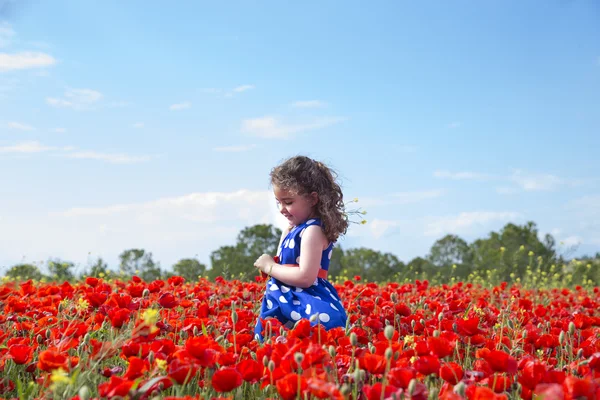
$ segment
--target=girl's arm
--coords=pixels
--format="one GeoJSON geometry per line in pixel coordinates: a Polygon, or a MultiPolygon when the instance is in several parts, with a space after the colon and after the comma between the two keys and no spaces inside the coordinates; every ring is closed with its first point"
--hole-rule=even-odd
{"type": "Polygon", "coordinates": [[[264,272],[281,281],[292,286],[307,288],[313,284],[317,277],[320,268],[322,254],[326,240],[325,236],[321,229],[317,224],[306,228],[302,236],[300,252],[300,262],[299,266],[291,265],[282,265],[278,264],[268,255],[264,255],[259,258],[255,264],[258,267],[264,272]]]}

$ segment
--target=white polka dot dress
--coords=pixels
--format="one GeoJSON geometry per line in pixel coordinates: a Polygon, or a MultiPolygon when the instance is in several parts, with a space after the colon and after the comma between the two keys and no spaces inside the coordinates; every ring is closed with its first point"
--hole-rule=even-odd
{"type": "MultiPolygon", "coordinates": [[[[260,314],[255,327],[255,337],[262,341],[263,320],[270,318],[276,318],[284,325],[295,322],[302,318],[309,319],[316,314],[318,315],[310,321],[312,325],[320,324],[327,329],[338,327],[346,327],[347,315],[336,290],[328,280],[318,277],[313,284],[307,288],[294,287],[271,277],[267,282],[265,294],[263,298],[260,314]]],[[[281,246],[278,250],[279,263],[296,265],[300,264],[300,251],[302,236],[306,228],[311,225],[321,226],[321,219],[310,219],[291,230],[283,241],[281,246]]],[[[333,242],[322,252],[321,261],[321,268],[327,270],[330,262],[333,246],[333,242]]]]}

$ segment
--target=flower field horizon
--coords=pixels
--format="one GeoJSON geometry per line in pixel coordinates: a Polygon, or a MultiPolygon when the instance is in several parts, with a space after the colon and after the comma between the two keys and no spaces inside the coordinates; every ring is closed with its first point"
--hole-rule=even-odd
{"type": "Polygon", "coordinates": [[[496,286],[462,283],[432,285],[427,281],[379,284],[362,282],[359,277],[334,284],[348,313],[348,326],[326,331],[314,315],[298,321],[291,330],[269,319],[264,343],[258,342],[252,333],[264,291],[264,283],[222,279],[187,282],[179,276],[147,282],[135,276],[129,280],[90,278],[75,283],[5,282],[0,286],[0,373],[0,397],[12,399],[264,399],[535,399],[600,399],[600,308],[598,287],[585,287],[536,289],[504,283],[496,286]]]}

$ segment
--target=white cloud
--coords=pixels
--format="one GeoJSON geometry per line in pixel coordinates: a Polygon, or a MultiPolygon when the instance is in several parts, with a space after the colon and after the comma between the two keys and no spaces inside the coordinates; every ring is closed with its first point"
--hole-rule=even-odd
{"type": "Polygon", "coordinates": [[[286,123],[273,116],[266,116],[261,118],[247,119],[242,122],[242,131],[253,136],[270,139],[286,139],[297,133],[321,129],[337,124],[345,120],[343,117],[328,117],[314,118],[310,120],[297,123],[286,123]]]}
{"type": "Polygon", "coordinates": [[[580,186],[592,180],[574,179],[565,179],[551,174],[533,173],[515,169],[512,174],[503,176],[486,174],[468,171],[458,172],[452,172],[445,170],[438,170],[433,173],[434,177],[455,180],[503,181],[516,186],[507,186],[497,187],[496,191],[501,194],[511,194],[520,190],[527,191],[550,191],[555,190],[563,186],[580,186]]]}
{"type": "MultiPolygon", "coordinates": [[[[8,246],[2,257],[18,261],[24,256],[30,261],[57,257],[85,264],[90,251],[94,256],[102,256],[114,267],[119,253],[128,248],[142,248],[152,252],[156,261],[160,261],[163,268],[169,268],[180,258],[197,256],[203,262],[208,262],[210,253],[221,246],[234,244],[238,233],[244,227],[262,223],[277,223],[277,213],[272,193],[265,191],[238,190],[230,192],[209,192],[191,193],[183,196],[158,198],[144,202],[108,204],[100,207],[76,207],[45,214],[24,212],[20,215],[7,215],[8,219],[3,221],[3,227],[0,231],[0,242],[8,246]]],[[[253,266],[249,264],[248,268],[251,273],[256,273],[253,266]]]]}
{"type": "Polygon", "coordinates": [[[255,88],[255,86],[253,85],[242,85],[233,89],[234,92],[238,93],[250,90],[255,88]]]}
{"type": "Polygon", "coordinates": [[[62,156],[67,158],[82,159],[87,159],[103,161],[114,164],[128,164],[144,162],[149,161],[152,157],[145,155],[140,156],[136,156],[120,153],[105,153],[93,151],[75,151],[77,152],[67,153],[62,156]]]}
{"type": "Polygon", "coordinates": [[[6,146],[0,147],[0,154],[13,153],[20,153],[25,154],[38,153],[60,149],[58,147],[50,146],[43,146],[40,142],[36,141],[26,141],[10,146],[6,146]]]}
{"type": "Polygon", "coordinates": [[[322,108],[326,106],[327,104],[319,100],[309,100],[307,101],[297,101],[292,104],[293,107],[298,108],[322,108]]]}
{"type": "Polygon", "coordinates": [[[65,133],[67,130],[64,128],[55,128],[51,130],[54,132],[57,133],[65,133]]]}
{"type": "Polygon", "coordinates": [[[5,53],[0,53],[0,72],[46,67],[54,65],[56,61],[53,57],[47,54],[39,52],[22,52],[13,54],[5,53]]]}
{"type": "Polygon", "coordinates": [[[455,129],[461,126],[462,125],[461,122],[455,121],[456,122],[452,122],[448,124],[448,128],[455,129]]]}
{"type": "Polygon", "coordinates": [[[367,226],[370,231],[372,236],[376,239],[379,239],[391,229],[401,226],[401,221],[390,220],[374,219],[368,222],[367,226]]]}
{"type": "Polygon", "coordinates": [[[568,247],[578,246],[584,242],[584,241],[580,236],[572,235],[574,236],[570,236],[558,240],[559,244],[561,244],[568,247]]]}
{"type": "Polygon", "coordinates": [[[35,128],[29,125],[17,122],[8,122],[7,126],[8,126],[9,129],[26,131],[30,131],[35,130],[35,128]]]}
{"type": "Polygon", "coordinates": [[[514,220],[520,218],[520,214],[516,212],[500,212],[476,211],[474,212],[463,212],[457,215],[452,216],[434,217],[427,217],[424,234],[427,236],[441,236],[448,233],[459,234],[471,233],[475,230],[485,227],[494,222],[509,222],[514,220]]]}
{"type": "Polygon", "coordinates": [[[513,174],[510,179],[514,182],[520,187],[524,190],[528,191],[547,190],[552,190],[563,184],[563,180],[553,175],[547,174],[526,174],[519,170],[515,170],[513,174]]]}
{"type": "Polygon", "coordinates": [[[256,146],[255,144],[251,144],[249,145],[225,146],[213,148],[213,151],[220,152],[243,152],[251,150],[255,148],[256,146]]]}
{"type": "Polygon", "coordinates": [[[133,127],[137,129],[143,128],[144,127],[144,123],[142,122],[138,122],[133,124],[132,123],[132,127],[133,127]]]}
{"type": "Polygon", "coordinates": [[[59,108],[71,108],[75,110],[82,110],[91,108],[91,107],[104,97],[101,92],[89,89],[68,89],[64,94],[64,98],[55,98],[47,97],[46,101],[48,105],[59,108]]]}
{"type": "Polygon", "coordinates": [[[190,102],[187,101],[185,102],[173,104],[168,108],[172,111],[177,111],[191,108],[192,104],[190,102]]]}

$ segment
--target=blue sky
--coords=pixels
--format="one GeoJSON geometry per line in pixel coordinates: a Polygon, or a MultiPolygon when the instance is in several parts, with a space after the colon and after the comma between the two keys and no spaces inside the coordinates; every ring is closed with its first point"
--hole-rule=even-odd
{"type": "Polygon", "coordinates": [[[352,226],[341,247],[365,246],[396,254],[404,261],[427,253],[432,243],[447,233],[455,233],[470,241],[512,222],[536,221],[541,234],[552,233],[565,249],[577,243],[577,255],[600,252],[600,170],[596,161],[600,140],[600,8],[595,1],[416,2],[387,1],[372,3],[355,1],[301,2],[177,2],[168,6],[139,1],[2,1],[0,7],[0,266],[58,257],[84,265],[100,255],[114,265],[121,250],[143,246],[166,268],[182,257],[197,257],[206,263],[211,250],[234,242],[240,228],[258,223],[280,223],[268,182],[269,169],[288,156],[302,153],[324,161],[339,171],[345,195],[367,211],[368,225],[352,226]]]}

